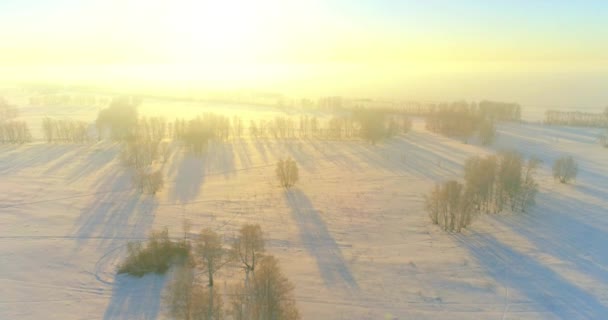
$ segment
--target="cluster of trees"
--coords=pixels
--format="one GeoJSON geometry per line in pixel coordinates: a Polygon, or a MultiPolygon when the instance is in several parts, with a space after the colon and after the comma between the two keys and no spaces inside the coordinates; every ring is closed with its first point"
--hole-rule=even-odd
{"type": "Polygon", "coordinates": [[[575,111],[570,111],[568,112],[564,111],[550,110],[546,111],[545,116],[545,124],[556,125],[581,126],[586,127],[608,127],[608,107],[605,113],[594,113],[575,111]]]}
{"type": "Polygon", "coordinates": [[[204,152],[211,140],[217,140],[221,141],[226,140],[230,137],[232,133],[236,132],[240,135],[242,131],[241,125],[242,121],[238,120],[234,120],[237,125],[237,130],[232,130],[230,118],[222,115],[218,115],[210,113],[206,113],[188,121],[181,119],[176,119],[172,126],[174,138],[181,141],[195,153],[199,154],[204,152]]]}
{"type": "Polygon", "coordinates": [[[87,122],[67,119],[58,120],[47,117],[42,119],[42,130],[45,140],[50,143],[53,142],[62,142],[83,143],[89,141],[88,126],[87,122]]]}
{"type": "Polygon", "coordinates": [[[107,108],[100,110],[96,122],[99,138],[106,136],[122,143],[121,158],[124,164],[134,169],[133,183],[140,192],[154,194],[162,188],[164,184],[163,176],[158,164],[159,159],[164,164],[169,157],[170,149],[169,143],[163,139],[167,136],[168,126],[167,122],[163,117],[138,118],[137,106],[142,100],[131,97],[122,97],[113,100],[107,108]]]}
{"type": "Polygon", "coordinates": [[[299,177],[299,172],[298,167],[295,161],[290,158],[284,159],[279,160],[277,164],[276,171],[277,176],[280,183],[284,188],[289,188],[294,185],[298,181],[299,177]]]}
{"type": "Polygon", "coordinates": [[[96,121],[96,125],[99,139],[108,136],[112,139],[118,141],[123,141],[132,138],[136,135],[136,130],[138,122],[138,116],[137,107],[141,100],[133,97],[122,97],[113,99],[108,107],[99,111],[96,121]]]}
{"type": "Polygon", "coordinates": [[[506,151],[498,154],[484,157],[475,156],[468,159],[464,167],[464,184],[454,180],[448,181],[436,186],[426,198],[426,208],[433,223],[437,224],[447,231],[459,232],[470,224],[475,216],[482,213],[497,213],[507,209],[524,212],[528,206],[532,205],[539,186],[533,177],[541,161],[533,158],[525,160],[520,153],[513,151],[506,151]]]}
{"type": "MultiPolygon", "coordinates": [[[[484,107],[472,105],[465,102],[461,102],[448,105],[444,105],[440,108],[435,109],[428,114],[426,118],[426,127],[430,130],[448,136],[455,136],[467,139],[477,132],[482,144],[487,145],[491,144],[497,136],[494,122],[498,120],[511,120],[520,119],[514,115],[510,115],[509,111],[510,109],[501,105],[483,105],[484,107]]],[[[516,110],[520,109],[512,107],[516,110]]]]}
{"type": "Polygon", "coordinates": [[[191,248],[190,260],[176,267],[165,295],[165,300],[169,316],[175,319],[198,319],[219,320],[229,317],[236,320],[259,319],[295,320],[300,318],[293,293],[294,287],[282,272],[277,259],[265,253],[265,248],[262,230],[259,225],[246,224],[242,226],[232,245],[227,245],[219,234],[210,229],[203,229],[192,244],[186,236],[187,248],[191,248]],[[215,283],[218,272],[227,265],[238,267],[244,271],[244,280],[238,280],[229,293],[224,294],[229,302],[227,306],[215,283]]]}
{"type": "Polygon", "coordinates": [[[32,136],[27,125],[25,121],[10,120],[12,121],[0,122],[0,143],[9,143],[18,144],[30,142],[32,140],[32,136]]]}
{"type": "Polygon", "coordinates": [[[573,179],[575,179],[578,172],[578,166],[576,162],[572,156],[562,156],[555,161],[553,167],[553,174],[554,178],[558,180],[562,183],[567,183],[573,179]]]}
{"type": "Polygon", "coordinates": [[[385,111],[360,108],[353,109],[353,117],[355,121],[359,126],[359,136],[363,139],[373,144],[383,139],[387,139],[396,135],[400,132],[407,132],[411,127],[411,123],[409,119],[403,118],[401,124],[398,123],[396,119],[392,117],[388,117],[385,111]]]}

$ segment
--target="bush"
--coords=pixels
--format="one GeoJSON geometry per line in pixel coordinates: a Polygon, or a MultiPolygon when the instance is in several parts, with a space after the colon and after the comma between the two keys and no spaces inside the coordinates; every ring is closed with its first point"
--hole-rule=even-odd
{"type": "Polygon", "coordinates": [[[124,262],[119,266],[118,271],[119,275],[125,273],[134,276],[140,277],[148,273],[165,273],[173,263],[179,262],[184,263],[190,256],[190,245],[184,241],[173,241],[169,238],[167,228],[160,231],[153,232],[146,243],[136,242],[132,242],[128,244],[128,255],[124,262]]]}
{"type": "Polygon", "coordinates": [[[554,178],[559,180],[562,183],[567,183],[571,180],[575,178],[578,172],[578,166],[572,156],[563,156],[555,161],[553,167],[553,174],[554,178]]]}
{"type": "Polygon", "coordinates": [[[278,178],[280,183],[284,188],[288,188],[292,186],[297,182],[299,177],[298,168],[296,163],[293,159],[289,158],[285,160],[281,160],[277,163],[276,172],[278,178]]]}

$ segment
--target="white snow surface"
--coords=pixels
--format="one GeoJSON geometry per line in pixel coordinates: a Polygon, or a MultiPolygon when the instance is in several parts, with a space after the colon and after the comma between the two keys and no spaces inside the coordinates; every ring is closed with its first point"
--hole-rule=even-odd
{"type": "MultiPolygon", "coordinates": [[[[139,279],[116,274],[116,267],[124,256],[127,242],[145,239],[150,231],[167,226],[173,236],[181,236],[183,219],[192,221],[192,234],[207,226],[218,231],[229,241],[243,223],[259,223],[265,232],[267,250],[278,258],[285,273],[295,285],[295,294],[303,319],[608,319],[608,152],[597,144],[598,129],[553,127],[536,124],[501,124],[496,145],[486,148],[429,133],[421,120],[416,120],[412,132],[373,146],[360,141],[280,140],[236,140],[212,145],[207,155],[197,158],[175,147],[170,160],[164,166],[165,188],[155,196],[139,194],[131,185],[131,171],[119,162],[119,146],[108,142],[78,145],[35,143],[23,145],[0,145],[0,319],[166,319],[162,299],[166,276],[151,275],[139,279]],[[544,161],[537,175],[540,187],[536,205],[527,213],[506,213],[478,218],[463,234],[449,234],[430,224],[422,199],[437,181],[461,179],[463,163],[470,156],[487,154],[504,149],[515,149],[544,161]],[[575,182],[564,186],[551,178],[552,161],[562,154],[573,154],[581,169],[575,182]],[[274,171],[277,159],[292,156],[300,167],[300,182],[287,192],[278,185],[274,171]]],[[[231,283],[244,277],[238,268],[227,267],[219,277],[219,289],[226,294],[231,283]]]]}

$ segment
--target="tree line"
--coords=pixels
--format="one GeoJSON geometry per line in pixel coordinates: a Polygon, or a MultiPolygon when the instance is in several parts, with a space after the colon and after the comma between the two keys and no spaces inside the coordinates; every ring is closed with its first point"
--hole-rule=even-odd
{"type": "Polygon", "coordinates": [[[42,131],[44,138],[48,143],[57,142],[61,142],[84,143],[90,140],[88,130],[89,126],[87,122],[68,119],[55,119],[48,117],[44,117],[42,121],[42,131]]]}
{"type": "Polygon", "coordinates": [[[64,106],[73,106],[78,107],[91,106],[104,105],[108,103],[108,98],[82,94],[78,95],[70,94],[41,94],[39,95],[31,96],[29,99],[29,104],[33,106],[55,106],[59,105],[64,106]]]}
{"type": "Polygon", "coordinates": [[[580,126],[585,127],[608,127],[608,106],[604,113],[595,113],[575,111],[565,111],[549,110],[545,112],[545,124],[554,125],[580,126]]]}

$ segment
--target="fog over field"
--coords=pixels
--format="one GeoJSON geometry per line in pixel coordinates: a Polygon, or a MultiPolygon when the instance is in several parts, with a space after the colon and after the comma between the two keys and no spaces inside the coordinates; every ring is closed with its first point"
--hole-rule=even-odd
{"type": "Polygon", "coordinates": [[[257,1],[29,0],[0,1],[0,319],[126,319],[225,320],[368,319],[608,319],[608,41],[608,5],[603,1],[358,1],[257,1]]]}

